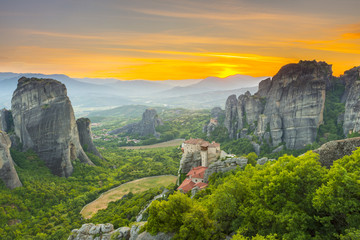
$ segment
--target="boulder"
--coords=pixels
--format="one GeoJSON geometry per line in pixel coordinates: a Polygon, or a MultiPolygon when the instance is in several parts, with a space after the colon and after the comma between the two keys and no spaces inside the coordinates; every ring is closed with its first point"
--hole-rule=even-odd
{"type": "Polygon", "coordinates": [[[138,235],[139,236],[135,239],[138,240],[171,240],[174,235],[175,234],[163,233],[161,232],[157,234],[154,236],[149,233],[145,231],[138,235]]]}
{"type": "Polygon", "coordinates": [[[114,237],[114,235],[116,236],[117,234],[117,239],[126,240],[128,240],[130,237],[130,228],[128,227],[121,227],[115,230],[115,234],[113,234],[114,237]]]}
{"type": "Polygon", "coordinates": [[[130,232],[130,236],[129,240],[137,240],[138,236],[139,236],[139,232],[143,226],[144,226],[145,222],[141,222],[137,223],[133,225],[132,226],[130,232]]]}
{"type": "Polygon", "coordinates": [[[264,158],[261,158],[257,160],[257,164],[262,165],[263,165],[270,160],[266,157],[262,157],[264,158]]]}
{"type": "Polygon", "coordinates": [[[331,141],[322,145],[320,148],[314,150],[312,151],[319,154],[319,160],[322,165],[328,168],[332,166],[334,161],[339,159],[345,156],[346,155],[351,155],[353,151],[355,151],[360,145],[360,137],[356,137],[356,138],[345,139],[341,140],[331,141]]]}
{"type": "Polygon", "coordinates": [[[10,154],[10,150],[11,143],[10,139],[7,134],[3,131],[0,130],[0,177],[7,187],[11,189],[22,186],[14,166],[13,160],[10,154]]]}
{"type": "Polygon", "coordinates": [[[209,165],[208,169],[205,171],[204,178],[205,181],[208,181],[209,177],[214,173],[222,172],[226,172],[237,168],[238,167],[244,167],[247,165],[248,159],[243,157],[239,157],[241,158],[231,158],[224,160],[220,160],[213,163],[209,165]]]}
{"type": "Polygon", "coordinates": [[[59,176],[70,176],[73,170],[71,161],[77,159],[89,165],[93,165],[84,152],[80,144],[78,131],[71,103],[67,95],[67,91],[65,85],[53,79],[42,79],[21,77],[18,81],[18,84],[12,99],[12,111],[15,133],[19,138],[24,150],[33,149],[45,163],[52,173],[59,176]]]}
{"type": "Polygon", "coordinates": [[[93,142],[91,128],[90,123],[91,125],[91,123],[90,119],[86,118],[81,118],[76,121],[78,129],[79,134],[79,138],[81,145],[85,151],[89,152],[103,159],[102,155],[99,153],[95,146],[93,142]]]}

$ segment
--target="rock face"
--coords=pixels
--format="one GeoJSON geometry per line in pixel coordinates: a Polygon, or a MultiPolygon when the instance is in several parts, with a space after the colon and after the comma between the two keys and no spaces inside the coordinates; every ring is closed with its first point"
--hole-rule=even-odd
{"type": "Polygon", "coordinates": [[[16,170],[15,170],[13,161],[9,150],[11,145],[11,141],[6,133],[0,130],[0,177],[8,188],[12,189],[17,187],[21,187],[22,185],[17,174],[16,170]]]}
{"type": "Polygon", "coordinates": [[[342,100],[345,104],[345,111],[343,119],[344,121],[343,126],[344,134],[346,137],[349,133],[358,132],[360,131],[360,101],[359,97],[360,89],[360,67],[355,67],[345,72],[340,78],[345,84],[345,91],[342,100]]]}
{"type": "Polygon", "coordinates": [[[7,133],[13,130],[14,125],[13,127],[12,115],[10,111],[5,109],[0,110],[0,130],[7,132],[7,133]]]}
{"type": "Polygon", "coordinates": [[[93,142],[91,128],[90,123],[91,125],[91,123],[90,119],[86,118],[81,118],[76,120],[79,136],[79,138],[81,145],[85,151],[89,152],[103,159],[102,155],[99,153],[95,146],[93,142]]]}
{"type": "Polygon", "coordinates": [[[33,149],[46,164],[53,174],[60,176],[70,176],[73,170],[71,161],[77,158],[85,163],[93,165],[84,152],[80,144],[78,131],[71,102],[67,96],[67,91],[65,85],[55,80],[49,79],[25,78],[25,77],[20,78],[12,99],[12,112],[15,128],[15,132],[23,146],[24,150],[29,149],[33,149]]]}
{"type": "Polygon", "coordinates": [[[315,150],[313,150],[313,152],[318,153],[320,158],[319,159],[320,163],[328,168],[332,166],[334,161],[339,159],[345,156],[346,155],[351,155],[353,151],[355,151],[360,145],[360,137],[355,138],[345,139],[341,140],[331,141],[322,145],[321,147],[315,150]]]}
{"type": "Polygon", "coordinates": [[[224,116],[225,113],[224,110],[223,110],[219,107],[215,107],[211,109],[211,118],[218,119],[224,116]]]}
{"type": "Polygon", "coordinates": [[[248,132],[258,137],[260,141],[270,141],[270,146],[277,146],[284,141],[288,149],[300,149],[316,140],[317,129],[323,120],[323,114],[325,99],[326,87],[332,76],[332,67],[324,62],[308,61],[301,61],[297,64],[289,64],[281,68],[279,72],[274,76],[272,80],[268,79],[262,81],[259,85],[259,91],[253,96],[248,92],[236,99],[236,95],[232,95],[227,99],[225,110],[226,115],[225,122],[225,127],[228,129],[230,138],[239,138],[239,132],[246,128],[248,132]]]}
{"type": "Polygon", "coordinates": [[[205,171],[204,180],[207,181],[208,181],[209,177],[214,173],[223,172],[231,171],[229,170],[236,169],[239,165],[239,167],[243,167],[247,165],[248,159],[246,158],[241,157],[239,158],[235,158],[227,159],[224,161],[217,161],[209,165],[208,169],[205,171]]]}
{"type": "Polygon", "coordinates": [[[108,224],[101,224],[95,225],[91,223],[82,225],[81,229],[76,229],[72,230],[71,234],[67,240],[82,240],[86,239],[99,240],[155,240],[169,240],[172,238],[173,234],[158,233],[157,235],[153,236],[146,231],[139,234],[140,230],[146,222],[142,222],[140,223],[134,224],[131,228],[127,227],[121,227],[115,230],[112,224],[106,223],[108,224]]]}
{"type": "Polygon", "coordinates": [[[218,125],[219,124],[219,120],[224,118],[225,112],[220,107],[216,107],[211,110],[211,118],[209,122],[203,127],[203,132],[207,134],[208,138],[211,134],[215,129],[218,125]]]}
{"type": "Polygon", "coordinates": [[[186,174],[193,168],[196,167],[201,166],[201,155],[200,151],[196,151],[198,152],[193,152],[185,154],[185,153],[183,154],[181,159],[180,162],[179,173],[186,174]]]}
{"type": "Polygon", "coordinates": [[[224,125],[228,130],[230,139],[231,138],[237,138],[237,132],[239,129],[239,122],[238,124],[239,119],[236,95],[230,95],[227,100],[225,106],[225,116],[224,125]]]}
{"type": "Polygon", "coordinates": [[[156,136],[160,135],[156,132],[155,128],[160,125],[162,125],[162,122],[158,117],[157,113],[155,109],[146,109],[142,116],[142,120],[140,122],[127,125],[123,127],[109,132],[109,134],[113,134],[126,133],[131,135],[134,134],[138,134],[141,136],[146,136],[151,135],[156,136]]]}

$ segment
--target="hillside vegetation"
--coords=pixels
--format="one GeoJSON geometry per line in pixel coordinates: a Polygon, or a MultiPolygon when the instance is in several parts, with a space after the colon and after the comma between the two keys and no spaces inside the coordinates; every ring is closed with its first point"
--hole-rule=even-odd
{"type": "Polygon", "coordinates": [[[150,206],[148,222],[145,229],[153,234],[160,232],[169,232],[176,233],[174,239],[223,239],[228,235],[237,234],[232,238],[237,240],[254,239],[343,239],[359,239],[360,233],[359,225],[360,221],[360,149],[350,155],[336,161],[330,170],[320,166],[317,154],[309,152],[302,156],[296,157],[285,155],[281,157],[276,161],[270,162],[263,166],[258,165],[254,167],[250,165],[243,169],[215,176],[210,179],[210,187],[200,192],[192,199],[188,196],[178,192],[169,197],[169,201],[156,201],[150,206]]]}
{"type": "MultiPolygon", "coordinates": [[[[67,239],[71,230],[79,227],[87,221],[82,218],[80,211],[86,204],[94,200],[102,193],[123,183],[144,177],[168,174],[173,175],[177,174],[180,157],[180,151],[176,147],[153,149],[139,151],[114,148],[109,148],[100,152],[107,160],[103,160],[91,154],[88,155],[97,166],[84,165],[78,161],[74,161],[74,174],[68,178],[63,178],[52,175],[48,169],[35,153],[29,151],[24,153],[12,150],[12,157],[17,166],[16,170],[24,187],[8,190],[1,181],[0,186],[0,238],[6,240],[25,239],[23,240],[40,239],[48,240],[67,239]]],[[[131,219],[136,217],[142,207],[148,201],[137,202],[137,194],[129,194],[135,198],[128,198],[121,200],[134,207],[126,214],[119,215],[116,219],[117,223],[129,224],[131,219]]],[[[160,186],[154,183],[153,190],[149,190],[143,193],[149,199],[156,195],[160,186]]],[[[124,213],[128,210],[122,209],[124,213]]]]}

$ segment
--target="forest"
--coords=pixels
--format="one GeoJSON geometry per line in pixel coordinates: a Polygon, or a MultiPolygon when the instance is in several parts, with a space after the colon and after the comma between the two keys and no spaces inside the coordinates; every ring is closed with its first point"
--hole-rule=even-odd
{"type": "Polygon", "coordinates": [[[288,239],[336,239],[347,240],[360,238],[360,187],[359,183],[360,175],[360,150],[356,150],[351,156],[347,156],[334,162],[334,166],[330,169],[321,166],[318,160],[318,155],[310,151],[299,157],[284,155],[276,161],[269,162],[262,166],[248,164],[245,168],[213,176],[209,181],[210,185],[207,189],[199,192],[192,198],[188,195],[182,194],[178,192],[169,197],[169,201],[156,201],[150,206],[148,222],[145,227],[150,233],[165,232],[175,233],[174,239],[223,239],[227,236],[232,236],[235,240],[288,239]]]}
{"type": "MultiPolygon", "coordinates": [[[[23,183],[23,187],[11,190],[7,189],[4,184],[0,182],[0,238],[5,240],[26,239],[67,239],[71,230],[77,228],[89,221],[82,218],[80,211],[85,205],[98,197],[101,193],[121,184],[129,181],[148,176],[171,174],[176,176],[181,154],[177,147],[169,147],[167,148],[140,150],[127,150],[116,148],[108,148],[100,153],[107,159],[105,161],[91,154],[87,154],[97,166],[88,166],[77,161],[73,162],[74,172],[71,177],[63,178],[52,175],[48,169],[33,151],[19,152],[12,149],[11,153],[20,179],[23,183]]],[[[121,211],[131,206],[131,210],[112,219],[115,226],[122,224],[127,225],[138,213],[144,204],[161,189],[151,189],[141,194],[128,194],[127,198],[123,199],[122,203],[126,202],[121,211]]],[[[109,220],[109,217],[104,218],[104,214],[98,214],[91,222],[101,223],[102,220],[109,220]]],[[[114,203],[108,208],[111,210],[114,203]]]]}

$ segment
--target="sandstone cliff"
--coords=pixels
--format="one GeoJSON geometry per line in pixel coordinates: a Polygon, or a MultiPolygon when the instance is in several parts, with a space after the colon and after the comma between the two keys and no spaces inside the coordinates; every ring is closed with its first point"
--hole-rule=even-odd
{"type": "Polygon", "coordinates": [[[16,171],[14,167],[14,165],[9,149],[11,145],[11,141],[6,133],[0,130],[0,177],[7,187],[11,189],[22,186],[16,171]]]}
{"type": "Polygon", "coordinates": [[[141,136],[146,136],[151,135],[156,136],[160,135],[156,132],[156,127],[162,124],[162,122],[158,117],[157,113],[155,109],[146,109],[142,116],[142,120],[140,122],[127,125],[123,127],[109,132],[109,134],[114,134],[125,133],[131,135],[138,134],[141,136]]]}
{"type": "Polygon", "coordinates": [[[340,78],[345,84],[345,91],[342,100],[345,104],[344,122],[343,125],[344,134],[346,137],[349,133],[358,132],[360,131],[360,101],[359,97],[360,89],[360,67],[354,67],[343,74],[340,78]]]}
{"type": "Polygon", "coordinates": [[[268,79],[262,81],[259,85],[259,91],[253,96],[249,93],[242,95],[241,94],[237,100],[235,95],[231,95],[226,102],[226,110],[225,127],[228,129],[230,138],[239,138],[241,134],[251,134],[257,137],[260,142],[268,141],[271,146],[277,146],[281,143],[286,143],[286,147],[290,149],[298,149],[310,144],[316,140],[317,128],[322,124],[325,99],[326,87],[332,76],[332,67],[324,62],[308,61],[301,61],[296,64],[289,64],[281,68],[279,72],[274,76],[272,80],[268,79]]]}
{"type": "Polygon", "coordinates": [[[80,142],[84,150],[93,154],[103,159],[102,155],[99,153],[94,144],[92,138],[91,125],[90,127],[91,122],[90,119],[86,118],[81,118],[76,121],[78,129],[80,142]]]}
{"type": "Polygon", "coordinates": [[[4,108],[5,109],[0,110],[0,130],[4,131],[8,133],[8,132],[12,131],[14,126],[13,127],[12,115],[10,111],[4,108]]]}
{"type": "Polygon", "coordinates": [[[78,131],[71,103],[67,95],[67,91],[65,85],[55,80],[49,79],[45,79],[27,78],[20,78],[12,99],[12,112],[15,128],[15,132],[23,146],[24,150],[29,149],[33,149],[46,164],[54,174],[61,176],[70,176],[73,170],[71,161],[77,158],[84,163],[93,164],[88,158],[84,152],[80,144],[78,131]]]}

